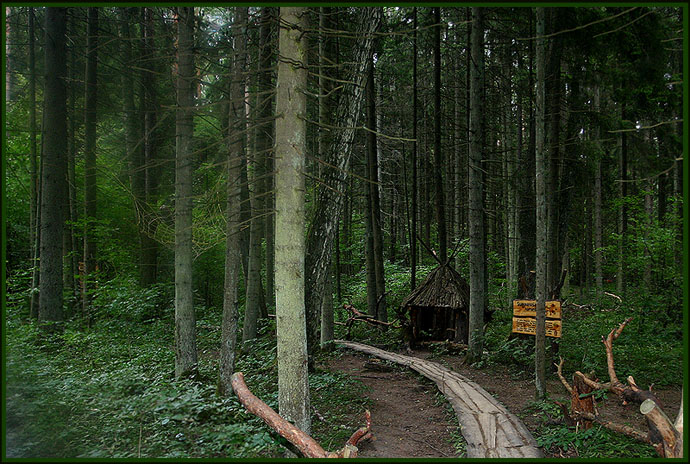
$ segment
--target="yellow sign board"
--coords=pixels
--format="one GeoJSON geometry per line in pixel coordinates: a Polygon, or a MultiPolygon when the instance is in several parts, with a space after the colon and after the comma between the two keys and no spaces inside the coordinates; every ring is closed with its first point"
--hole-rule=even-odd
{"type": "MultiPolygon", "coordinates": [[[[513,300],[513,315],[519,317],[536,317],[536,300],[513,300]]],[[[546,301],[546,318],[561,319],[561,302],[557,300],[553,301],[546,301]]]]}
{"type": "MultiPolygon", "coordinates": [[[[512,332],[517,333],[536,335],[536,319],[528,317],[513,317],[512,322],[512,332]]],[[[560,320],[546,320],[546,336],[560,338],[562,331],[562,324],[560,320]]]]}

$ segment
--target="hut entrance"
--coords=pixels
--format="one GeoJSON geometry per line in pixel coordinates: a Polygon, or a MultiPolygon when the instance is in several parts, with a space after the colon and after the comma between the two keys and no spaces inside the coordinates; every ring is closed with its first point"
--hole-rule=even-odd
{"type": "Polygon", "coordinates": [[[403,312],[410,312],[411,343],[422,340],[449,340],[463,343],[467,343],[468,329],[467,318],[469,303],[469,286],[465,279],[447,263],[436,267],[419,286],[404,300],[401,306],[403,312]]]}
{"type": "Polygon", "coordinates": [[[447,340],[459,342],[465,342],[467,339],[467,315],[465,311],[455,308],[433,307],[421,307],[415,306],[410,308],[410,318],[413,331],[413,338],[416,340],[435,340],[433,341],[447,340]]]}

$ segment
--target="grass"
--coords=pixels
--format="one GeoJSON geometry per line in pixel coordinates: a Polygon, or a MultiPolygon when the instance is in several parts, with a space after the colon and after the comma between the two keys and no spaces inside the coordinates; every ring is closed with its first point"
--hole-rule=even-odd
{"type": "MultiPolygon", "coordinates": [[[[58,458],[145,458],[157,457],[228,458],[279,457],[283,454],[282,439],[276,435],[258,418],[246,412],[234,396],[223,398],[216,393],[217,357],[214,353],[219,345],[218,316],[208,310],[199,324],[198,344],[200,355],[198,377],[191,380],[173,381],[174,361],[172,319],[165,318],[144,324],[125,320],[103,322],[90,329],[80,328],[77,322],[68,323],[63,334],[44,337],[33,324],[22,322],[17,310],[8,309],[7,315],[6,376],[7,457],[58,458]]],[[[366,403],[361,397],[362,384],[341,374],[318,371],[310,375],[312,404],[325,421],[314,420],[313,437],[328,449],[338,449],[361,424],[366,403]]],[[[249,353],[239,356],[237,370],[243,371],[250,390],[277,410],[277,378],[274,340],[270,334],[275,329],[269,324],[262,327],[262,335],[249,353]]]]}

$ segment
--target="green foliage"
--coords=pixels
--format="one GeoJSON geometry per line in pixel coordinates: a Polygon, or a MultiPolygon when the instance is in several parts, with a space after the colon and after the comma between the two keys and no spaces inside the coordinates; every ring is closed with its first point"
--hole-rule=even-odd
{"type": "Polygon", "coordinates": [[[538,444],[551,454],[559,454],[566,457],[574,457],[594,459],[611,458],[625,459],[640,458],[652,458],[657,456],[653,448],[623,435],[612,432],[596,424],[587,430],[579,430],[574,427],[569,427],[563,424],[554,424],[550,422],[551,418],[559,414],[559,407],[549,400],[544,400],[531,403],[526,412],[538,415],[542,423],[535,435],[538,444]]]}
{"type": "MultiPolygon", "coordinates": [[[[99,314],[94,327],[84,330],[78,321],[68,322],[63,333],[45,336],[33,325],[21,321],[22,298],[11,297],[7,315],[7,364],[7,454],[13,457],[85,458],[190,457],[219,458],[278,457],[282,451],[281,440],[257,417],[245,411],[234,395],[224,398],[217,394],[217,355],[220,342],[220,312],[211,308],[200,309],[198,325],[199,375],[193,380],[173,381],[174,343],[172,327],[171,287],[162,285],[141,290],[130,280],[123,279],[105,283],[99,288],[94,302],[99,314]]],[[[362,425],[366,402],[361,396],[362,385],[343,374],[318,371],[310,375],[313,405],[327,421],[314,423],[314,437],[327,447],[340,448],[352,432],[362,425]]],[[[270,321],[260,326],[259,336],[248,353],[238,356],[236,370],[244,372],[250,390],[277,410],[277,372],[274,323],[270,321]]]]}

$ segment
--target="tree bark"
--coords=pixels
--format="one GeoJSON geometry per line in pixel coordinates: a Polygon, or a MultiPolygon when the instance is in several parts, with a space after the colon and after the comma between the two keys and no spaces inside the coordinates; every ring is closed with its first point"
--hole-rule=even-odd
{"type": "Polygon", "coordinates": [[[84,257],[83,294],[82,298],[83,308],[83,314],[86,318],[89,326],[92,322],[90,307],[96,269],[97,247],[94,231],[97,218],[97,168],[96,164],[97,124],[97,89],[98,37],[99,33],[98,8],[92,7],[88,9],[87,34],[87,54],[85,80],[84,166],[84,213],[85,217],[84,236],[84,257]]]}
{"type": "Polygon", "coordinates": [[[600,124],[599,120],[600,112],[600,89],[598,84],[595,84],[593,100],[593,109],[595,117],[594,126],[592,131],[596,150],[594,158],[595,167],[594,206],[594,241],[595,279],[596,299],[600,303],[603,292],[603,261],[602,238],[603,234],[602,223],[602,162],[603,150],[601,146],[600,135],[600,124]]]}
{"type": "Polygon", "coordinates": [[[32,269],[32,289],[30,301],[30,319],[38,318],[38,293],[40,230],[39,207],[40,199],[38,162],[37,153],[36,97],[35,39],[35,20],[34,9],[30,6],[29,11],[29,92],[30,142],[30,219],[30,230],[32,269]]]}
{"type": "Polygon", "coordinates": [[[306,268],[308,272],[306,279],[306,297],[308,345],[310,352],[319,345],[320,314],[323,291],[331,258],[337,220],[342,213],[343,195],[335,193],[344,191],[350,162],[354,133],[361,107],[368,60],[372,49],[374,32],[378,29],[381,19],[381,7],[370,7],[360,9],[359,28],[357,35],[362,37],[355,50],[353,64],[346,78],[338,104],[334,120],[341,129],[334,131],[332,142],[326,158],[327,163],[336,169],[326,169],[324,182],[327,187],[319,189],[315,202],[314,212],[307,238],[306,268]]]}
{"type": "Polygon", "coordinates": [[[235,41],[233,61],[233,78],[228,90],[230,97],[228,104],[229,114],[227,132],[228,139],[226,216],[227,217],[223,309],[220,360],[220,378],[219,387],[220,393],[227,396],[232,390],[232,377],[235,367],[235,352],[237,332],[239,271],[241,267],[240,235],[241,213],[241,164],[244,164],[245,140],[245,130],[244,85],[240,85],[245,68],[245,37],[248,12],[248,7],[234,7],[235,41]]]}
{"type": "MultiPolygon", "coordinates": [[[[618,140],[619,148],[619,175],[620,181],[618,184],[618,192],[621,203],[618,209],[618,218],[617,231],[619,236],[618,241],[618,258],[616,280],[616,291],[619,296],[625,294],[625,248],[627,228],[627,207],[624,201],[627,195],[627,150],[628,152],[627,136],[625,132],[621,132],[618,140]]],[[[627,114],[623,103],[621,106],[621,124],[624,124],[627,114]]]]}
{"type": "Polygon", "coordinates": [[[545,65],[546,53],[545,24],[545,10],[542,6],[536,9],[537,16],[536,23],[536,70],[537,74],[536,85],[536,141],[535,163],[536,209],[536,309],[535,360],[535,377],[536,397],[541,400],[546,394],[545,331],[545,310],[547,275],[547,196],[546,187],[547,165],[547,148],[545,142],[545,65]]]}
{"type": "Polygon", "coordinates": [[[410,252],[410,262],[411,272],[410,285],[412,292],[416,287],[417,247],[417,216],[418,204],[417,159],[418,138],[417,127],[418,89],[417,74],[417,57],[418,53],[417,34],[417,8],[413,7],[413,73],[412,77],[413,81],[412,123],[413,141],[413,145],[411,153],[411,200],[410,252]]]}
{"type": "Polygon", "coordinates": [[[48,331],[57,329],[56,323],[63,320],[62,274],[63,270],[62,253],[64,196],[67,191],[66,172],[67,129],[66,124],[66,24],[67,8],[47,8],[45,19],[45,73],[43,144],[41,194],[40,243],[40,285],[38,319],[40,326],[48,331]]]}
{"type": "MultiPolygon", "coordinates": [[[[257,321],[261,311],[262,290],[261,283],[261,244],[264,230],[264,222],[261,217],[263,206],[262,194],[265,183],[263,179],[265,162],[258,158],[266,156],[264,152],[267,142],[265,134],[257,134],[256,150],[253,155],[253,173],[248,178],[251,189],[249,193],[251,209],[249,243],[249,251],[247,271],[245,309],[242,336],[243,350],[248,347],[247,342],[257,337],[257,321]]],[[[245,79],[246,55],[247,13],[246,9],[238,9],[234,32],[235,49],[234,74],[231,94],[232,98],[230,118],[234,120],[236,129],[241,132],[246,126],[245,109],[245,79]]],[[[262,111],[266,105],[262,105],[262,111]]]]}
{"type": "Polygon", "coordinates": [[[181,7],[177,8],[177,39],[178,43],[176,88],[177,92],[176,125],[175,229],[175,344],[176,348],[175,375],[177,379],[192,375],[197,371],[196,322],[193,295],[192,268],[193,264],[192,235],[192,199],[193,153],[192,140],[194,128],[193,119],[195,101],[195,70],[193,44],[194,40],[194,8],[181,7]]]}
{"type": "Polygon", "coordinates": [[[387,313],[385,297],[385,284],[381,214],[381,207],[379,193],[379,181],[378,145],[376,135],[373,131],[377,131],[377,122],[375,73],[372,50],[368,72],[368,77],[366,89],[367,109],[367,128],[371,130],[367,132],[366,154],[367,158],[368,180],[365,187],[368,191],[368,202],[367,207],[370,211],[371,225],[371,234],[373,257],[374,285],[374,303],[372,315],[381,320],[387,321],[387,313]]]}
{"type": "Polygon", "coordinates": [[[304,175],[306,148],[306,92],[307,81],[306,58],[307,43],[302,31],[306,28],[307,9],[303,7],[280,7],[279,55],[276,112],[279,116],[276,122],[276,226],[275,261],[277,350],[278,362],[278,401],[280,414],[309,435],[311,429],[307,367],[307,344],[305,298],[305,230],[304,175]]]}
{"type": "Polygon", "coordinates": [[[143,16],[141,50],[142,56],[152,57],[142,62],[141,87],[143,120],[143,150],[144,202],[142,249],[140,272],[140,282],[142,286],[147,287],[157,282],[158,266],[158,243],[155,238],[157,221],[154,220],[154,214],[150,210],[157,207],[159,183],[161,169],[158,157],[159,138],[158,119],[157,114],[159,105],[154,77],[158,75],[154,59],[156,56],[154,40],[156,31],[154,25],[152,8],[144,7],[143,16]]]}
{"type": "Polygon", "coordinates": [[[478,361],[482,357],[483,341],[484,311],[487,297],[484,291],[485,283],[486,249],[485,244],[486,240],[483,198],[482,165],[483,151],[483,130],[484,94],[483,90],[484,66],[484,9],[479,7],[472,7],[471,46],[470,86],[469,163],[468,173],[469,185],[469,236],[470,240],[469,255],[470,288],[468,362],[478,361]]]}
{"type": "Polygon", "coordinates": [[[443,159],[441,141],[441,41],[440,37],[441,33],[441,18],[440,7],[435,7],[433,12],[434,16],[434,49],[433,53],[434,65],[434,155],[435,207],[438,227],[439,253],[440,262],[445,263],[447,260],[447,233],[445,213],[445,200],[442,171],[443,167],[443,159]]]}
{"type": "Polygon", "coordinates": [[[139,283],[144,285],[144,268],[146,264],[143,259],[145,252],[145,242],[146,238],[145,223],[146,208],[145,203],[145,170],[143,149],[144,145],[141,141],[141,128],[138,111],[135,105],[134,88],[134,73],[132,68],[133,56],[131,43],[132,35],[129,27],[134,18],[134,8],[120,8],[120,15],[121,22],[120,31],[122,42],[121,46],[123,65],[121,82],[123,99],[123,121],[125,129],[125,149],[128,162],[134,214],[138,229],[139,255],[139,283]]]}
{"type": "Polygon", "coordinates": [[[257,154],[263,161],[263,170],[264,176],[262,189],[265,194],[261,205],[265,214],[264,221],[266,286],[265,287],[265,300],[269,306],[275,303],[275,287],[274,283],[275,273],[274,253],[275,239],[275,214],[274,174],[275,166],[273,147],[274,126],[275,122],[273,109],[275,97],[275,90],[273,84],[273,72],[276,40],[275,36],[276,8],[272,7],[263,7],[261,11],[260,44],[260,65],[258,88],[260,93],[259,100],[259,125],[257,129],[257,154]]]}

